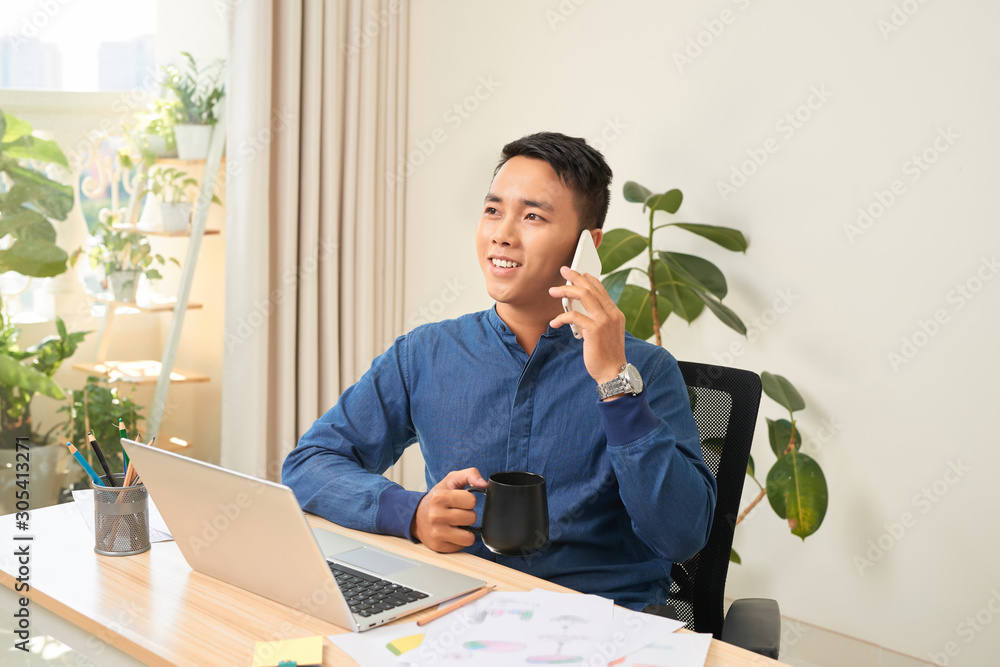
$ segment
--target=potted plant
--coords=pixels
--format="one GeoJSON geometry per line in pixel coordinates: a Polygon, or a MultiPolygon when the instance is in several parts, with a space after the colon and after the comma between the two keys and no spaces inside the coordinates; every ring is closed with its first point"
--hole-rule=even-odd
{"type": "Polygon", "coordinates": [[[197,186],[197,181],[186,172],[173,167],[150,168],[147,189],[149,193],[139,223],[140,228],[161,230],[167,232],[181,232],[187,229],[191,218],[192,202],[191,189],[197,186]]]}
{"type": "MultiPolygon", "coordinates": [[[[56,165],[67,167],[66,157],[56,143],[35,137],[31,125],[0,110],[0,238],[7,247],[0,251],[0,272],[12,271],[29,277],[53,277],[67,269],[67,253],[55,244],[56,232],[51,220],[65,220],[74,203],[73,189],[50,178],[38,165],[56,165]]],[[[14,510],[2,505],[2,499],[15,498],[10,487],[15,484],[16,443],[18,437],[26,437],[31,446],[29,482],[31,486],[33,506],[40,507],[57,499],[61,472],[68,469],[66,448],[57,443],[48,443],[32,431],[30,404],[37,393],[61,400],[66,395],[52,377],[63,361],[74,353],[86,332],[68,333],[62,320],[56,320],[57,334],[23,350],[18,345],[19,329],[13,324],[0,303],[0,494],[0,514],[14,510]]]]}
{"type": "Polygon", "coordinates": [[[175,135],[174,130],[178,113],[178,102],[173,100],[157,99],[152,104],[152,108],[150,113],[140,118],[140,122],[136,129],[136,137],[138,146],[144,155],[149,155],[155,158],[172,156],[177,154],[175,135]]]}
{"type": "MultiPolygon", "coordinates": [[[[95,438],[107,454],[118,451],[117,445],[120,436],[119,419],[123,422],[127,434],[134,439],[139,433],[139,424],[145,420],[142,414],[143,407],[133,401],[134,385],[127,394],[117,385],[108,385],[101,379],[92,376],[87,378],[84,388],[71,391],[66,405],[58,410],[67,415],[67,420],[61,425],[63,441],[68,440],[78,445],[88,441],[88,433],[92,431],[95,438]]],[[[121,457],[108,455],[107,460],[113,472],[124,472],[121,457]]],[[[77,476],[86,489],[88,479],[79,468],[77,476]]],[[[92,456],[92,450],[88,447],[80,450],[89,460],[92,456]]]]}
{"type": "MultiPolygon", "coordinates": [[[[191,190],[198,185],[198,181],[186,172],[174,167],[155,166],[149,169],[148,176],[143,192],[148,192],[150,196],[146,200],[138,225],[140,229],[148,231],[161,231],[175,233],[183,232],[187,230],[191,220],[192,204],[195,193],[191,190]]],[[[212,203],[221,204],[221,200],[213,194],[212,203]]]]}
{"type": "Polygon", "coordinates": [[[185,160],[204,159],[207,155],[212,126],[216,123],[215,107],[224,95],[224,85],[221,81],[223,73],[223,60],[218,60],[200,69],[191,53],[181,52],[186,62],[182,67],[171,65],[164,66],[162,85],[175,96],[177,104],[174,108],[176,122],[174,130],[179,158],[185,160]]]}
{"type": "MultiPolygon", "coordinates": [[[[630,180],[623,185],[625,201],[642,204],[644,213],[648,210],[648,233],[642,235],[627,229],[613,229],[606,232],[598,251],[602,262],[603,284],[626,318],[626,329],[639,339],[654,338],[656,345],[662,345],[660,329],[670,315],[675,314],[690,323],[708,309],[726,326],[746,336],[746,327],[738,315],[722,302],[728,291],[726,278],[720,269],[710,261],[697,256],[654,249],[654,234],[660,230],[676,227],[702,237],[729,251],[745,252],[749,244],[740,230],[701,223],[671,222],[655,225],[655,214],[659,211],[672,215],[678,211],[683,200],[682,191],[674,189],[657,194],[630,180]],[[646,253],[641,266],[625,266],[627,262],[646,253]],[[647,287],[627,282],[634,275],[638,276],[647,287]]],[[[766,495],[777,516],[787,521],[791,532],[803,539],[818,530],[826,513],[828,501],[828,487],[820,466],[814,459],[799,451],[802,439],[793,413],[805,408],[803,398],[784,376],[763,372],[761,378],[764,393],[788,411],[789,419],[767,420],[771,448],[778,460],[771,468],[764,485],[756,478],[754,460],[750,458],[747,473],[760,489],[758,495],[736,520],[737,526],[766,495]]],[[[739,563],[740,557],[733,550],[730,560],[739,563]]]]}
{"type": "Polygon", "coordinates": [[[90,248],[89,255],[91,269],[102,267],[105,275],[104,286],[110,290],[115,301],[134,303],[140,277],[144,276],[150,281],[162,280],[162,275],[154,265],[165,266],[166,262],[170,261],[179,266],[175,258],[164,259],[162,255],[153,253],[147,237],[133,227],[121,225],[117,223],[124,215],[124,208],[113,214],[108,208],[100,210],[94,236],[100,240],[90,248]]]}

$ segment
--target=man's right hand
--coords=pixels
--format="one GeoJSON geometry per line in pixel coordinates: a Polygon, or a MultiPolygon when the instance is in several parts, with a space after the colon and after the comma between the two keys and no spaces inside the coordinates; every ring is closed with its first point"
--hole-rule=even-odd
{"type": "Polygon", "coordinates": [[[476,468],[469,468],[459,471],[452,471],[425,495],[419,503],[411,523],[411,535],[422,543],[436,552],[455,552],[472,545],[476,535],[460,527],[474,524],[477,518],[475,513],[476,499],[475,495],[464,488],[469,485],[486,487],[487,483],[476,468]]]}

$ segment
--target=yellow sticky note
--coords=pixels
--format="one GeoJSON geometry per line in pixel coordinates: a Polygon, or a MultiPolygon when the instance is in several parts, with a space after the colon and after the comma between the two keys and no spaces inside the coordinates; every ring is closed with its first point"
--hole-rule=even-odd
{"type": "Polygon", "coordinates": [[[323,636],[318,636],[278,641],[257,641],[255,647],[252,667],[277,667],[280,661],[295,661],[298,666],[322,664],[323,636]]]}

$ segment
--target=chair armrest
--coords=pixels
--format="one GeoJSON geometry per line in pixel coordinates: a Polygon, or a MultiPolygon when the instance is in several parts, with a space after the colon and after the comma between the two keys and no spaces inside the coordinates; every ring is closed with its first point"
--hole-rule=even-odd
{"type": "Polygon", "coordinates": [[[676,611],[672,604],[668,603],[666,604],[647,604],[642,610],[643,613],[647,613],[676,620],[680,620],[676,611]]]}
{"type": "Polygon", "coordinates": [[[775,600],[759,598],[747,598],[734,601],[727,614],[723,626],[721,639],[726,642],[767,657],[778,659],[781,629],[781,619],[778,605],[775,600]]]}

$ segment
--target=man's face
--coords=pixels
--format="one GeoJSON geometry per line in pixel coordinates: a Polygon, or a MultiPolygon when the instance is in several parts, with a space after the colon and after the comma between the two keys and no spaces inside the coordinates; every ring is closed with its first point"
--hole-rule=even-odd
{"type": "Polygon", "coordinates": [[[571,263],[580,233],[580,223],[573,202],[573,194],[546,161],[518,156],[507,161],[494,178],[485,200],[477,232],[476,249],[490,297],[502,304],[523,311],[545,313],[561,309],[561,301],[547,294],[550,287],[565,283],[559,272],[560,267],[571,263]]]}

